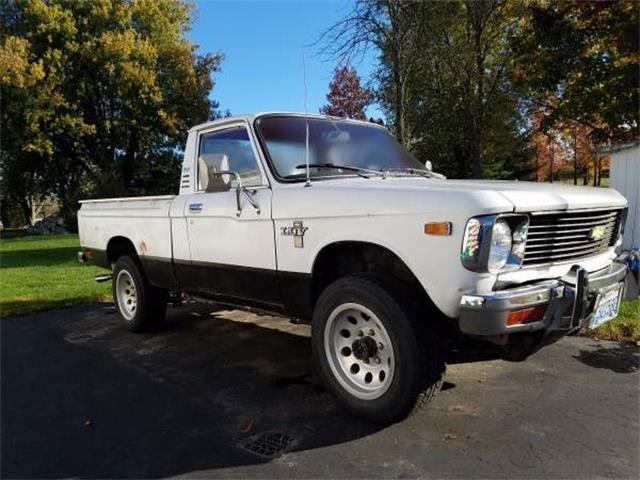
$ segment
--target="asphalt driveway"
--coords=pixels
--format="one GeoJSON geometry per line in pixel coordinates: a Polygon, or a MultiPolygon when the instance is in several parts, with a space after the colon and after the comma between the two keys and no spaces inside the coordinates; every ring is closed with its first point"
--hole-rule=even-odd
{"type": "Polygon", "coordinates": [[[267,478],[302,477],[381,478],[561,478],[638,478],[640,474],[639,406],[640,398],[639,350],[634,346],[569,337],[519,364],[496,361],[449,366],[443,390],[429,408],[399,424],[384,429],[354,418],[343,411],[317,382],[311,370],[308,328],[284,320],[198,305],[172,310],[167,326],[153,335],[136,335],[120,329],[113,309],[103,303],[25,317],[5,319],[1,321],[1,478],[30,477],[161,477],[165,476],[267,478]]]}

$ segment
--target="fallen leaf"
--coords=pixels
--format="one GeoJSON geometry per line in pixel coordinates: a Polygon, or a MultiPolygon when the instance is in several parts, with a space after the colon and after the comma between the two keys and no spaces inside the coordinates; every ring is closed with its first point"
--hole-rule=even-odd
{"type": "Polygon", "coordinates": [[[251,431],[252,427],[252,423],[253,422],[249,421],[245,423],[243,423],[240,427],[240,432],[244,434],[245,434],[251,431]]]}

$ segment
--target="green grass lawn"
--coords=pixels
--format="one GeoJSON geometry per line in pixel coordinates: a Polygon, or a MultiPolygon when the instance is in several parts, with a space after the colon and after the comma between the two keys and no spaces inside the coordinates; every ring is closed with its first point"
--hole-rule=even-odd
{"type": "MultiPolygon", "coordinates": [[[[98,284],[93,279],[94,275],[107,272],[96,267],[79,264],[76,259],[79,244],[77,235],[65,235],[61,236],[28,236],[0,239],[0,316],[5,317],[25,314],[82,303],[111,299],[110,282],[98,284]]],[[[622,303],[619,317],[594,330],[584,330],[585,334],[604,339],[636,341],[640,340],[640,299],[622,303]]]]}
{"type": "Polygon", "coordinates": [[[0,316],[5,317],[25,314],[82,303],[110,299],[110,282],[97,284],[92,278],[99,273],[107,273],[102,269],[77,263],[76,252],[80,249],[77,235],[51,236],[28,236],[0,239],[0,316]]]}
{"type": "Polygon", "coordinates": [[[636,300],[626,301],[621,304],[619,316],[615,319],[606,323],[594,330],[584,330],[586,335],[603,339],[622,340],[635,342],[640,341],[640,299],[634,299],[636,300]]]}

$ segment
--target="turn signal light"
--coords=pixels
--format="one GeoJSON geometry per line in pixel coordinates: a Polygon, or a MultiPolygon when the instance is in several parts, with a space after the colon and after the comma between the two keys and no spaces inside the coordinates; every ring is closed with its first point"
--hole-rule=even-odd
{"type": "Polygon", "coordinates": [[[541,320],[544,316],[547,309],[547,305],[540,305],[531,307],[518,310],[512,311],[508,314],[507,321],[508,326],[532,322],[541,320]]]}
{"type": "Polygon", "coordinates": [[[452,230],[452,226],[451,222],[432,222],[424,224],[424,233],[428,235],[451,235],[452,230]]]}

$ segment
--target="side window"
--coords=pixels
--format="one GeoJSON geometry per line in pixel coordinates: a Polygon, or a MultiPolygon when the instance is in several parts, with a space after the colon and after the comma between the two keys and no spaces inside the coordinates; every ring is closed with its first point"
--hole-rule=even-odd
{"type": "Polygon", "coordinates": [[[201,135],[198,156],[198,168],[199,190],[210,192],[227,190],[235,186],[235,178],[230,175],[216,175],[217,172],[227,170],[236,172],[240,175],[243,186],[254,186],[263,184],[262,177],[257,160],[254,154],[247,130],[243,125],[201,135]]]}

